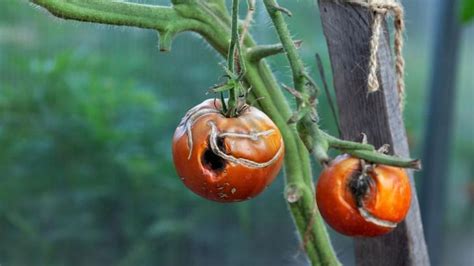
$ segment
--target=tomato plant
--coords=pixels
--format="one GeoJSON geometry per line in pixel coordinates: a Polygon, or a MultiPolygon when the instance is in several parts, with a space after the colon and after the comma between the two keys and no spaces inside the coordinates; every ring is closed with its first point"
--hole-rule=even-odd
{"type": "MultiPolygon", "coordinates": [[[[317,108],[319,88],[300,58],[297,48],[301,43],[293,40],[284,16],[292,13],[274,0],[262,0],[280,42],[272,45],[257,44],[249,32],[256,1],[249,1],[246,20],[239,22],[239,0],[233,0],[230,14],[224,0],[172,0],[169,6],[139,4],[122,1],[103,1],[93,0],[83,3],[79,1],[31,0],[59,17],[115,25],[125,25],[156,30],[160,34],[159,45],[161,51],[169,51],[174,37],[181,32],[190,31],[198,33],[218,52],[228,60],[225,72],[226,82],[215,87],[212,91],[220,94],[220,100],[209,100],[188,111],[177,129],[173,141],[173,158],[178,173],[186,186],[199,195],[212,200],[224,202],[239,201],[255,197],[273,180],[280,169],[285,151],[285,196],[302,240],[302,245],[313,265],[339,265],[319,215],[315,215],[316,206],[309,155],[313,155],[318,162],[325,164],[330,162],[328,149],[338,149],[355,157],[380,165],[370,169],[361,166],[359,159],[336,160],[323,172],[318,188],[318,200],[322,212],[330,224],[344,233],[355,235],[374,235],[390,231],[405,215],[409,204],[410,190],[406,175],[402,170],[381,165],[420,169],[420,161],[379,153],[372,145],[344,140],[330,135],[320,127],[317,108]],[[280,85],[264,58],[284,52],[289,64],[293,79],[292,86],[280,85]],[[296,109],[292,109],[281,88],[285,88],[295,97],[296,109]],[[261,110],[245,105],[249,102],[256,102],[261,110]]],[[[403,60],[398,60],[399,68],[403,66],[403,60]]],[[[379,20],[383,19],[382,14],[377,14],[379,20]]],[[[401,54],[400,41],[397,52],[401,54]]]]}
{"type": "Polygon", "coordinates": [[[184,184],[191,190],[202,197],[219,202],[230,202],[246,200],[254,197],[263,191],[275,178],[281,168],[284,155],[284,145],[280,131],[268,116],[256,108],[248,105],[243,106],[236,117],[226,117],[221,111],[221,101],[209,99],[189,110],[175,131],[173,142],[173,158],[176,169],[184,184]]]}
{"type": "Polygon", "coordinates": [[[351,236],[375,236],[387,233],[394,229],[398,223],[404,219],[409,209],[411,200],[411,191],[409,179],[404,169],[385,165],[370,165],[356,158],[343,155],[335,159],[321,174],[317,184],[316,199],[321,214],[328,224],[340,233],[351,236]]]}

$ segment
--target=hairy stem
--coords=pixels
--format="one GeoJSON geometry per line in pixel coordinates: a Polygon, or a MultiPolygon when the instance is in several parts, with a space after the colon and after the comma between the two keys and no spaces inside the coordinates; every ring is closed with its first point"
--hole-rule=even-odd
{"type": "Polygon", "coordinates": [[[417,159],[409,159],[399,158],[392,156],[379,153],[375,151],[365,150],[347,150],[346,152],[351,155],[358,158],[366,160],[369,162],[394,166],[406,168],[411,168],[417,170],[421,170],[421,161],[417,159]]]}
{"type": "MultiPolygon", "coordinates": [[[[239,40],[238,25],[239,4],[239,0],[232,0],[232,9],[231,14],[232,18],[231,23],[231,39],[227,55],[228,69],[231,72],[236,76],[238,76],[240,69],[236,69],[236,64],[235,60],[236,56],[236,46],[238,46],[240,39],[239,40]]],[[[237,104],[239,95],[238,88],[234,87],[229,90],[229,99],[228,104],[229,110],[229,114],[231,117],[235,116],[235,112],[237,108],[237,104]]],[[[239,48],[237,51],[240,54],[239,48]]],[[[241,64],[238,61],[237,64],[241,64]]]]}
{"type": "MultiPolygon", "coordinates": [[[[282,45],[283,44],[273,44],[269,45],[259,45],[248,49],[247,51],[247,55],[249,60],[255,62],[259,61],[267,57],[274,55],[283,53],[285,51],[282,45]]],[[[301,45],[302,41],[295,41],[294,43],[298,49],[301,45]]]]}
{"type": "MultiPolygon", "coordinates": [[[[290,204],[291,209],[300,233],[304,241],[304,246],[313,265],[338,265],[339,262],[329,241],[328,235],[322,222],[321,216],[316,206],[312,179],[308,180],[291,177],[287,177],[288,183],[293,185],[303,191],[301,198],[290,204]],[[313,227],[313,230],[300,230],[309,227],[313,227]],[[310,238],[311,242],[306,240],[310,238]]],[[[264,4],[277,32],[279,38],[285,51],[292,71],[294,87],[301,95],[311,95],[306,86],[309,75],[305,72],[303,63],[297,52],[297,47],[292,39],[286,23],[283,17],[283,13],[288,13],[273,0],[264,0],[264,4]]],[[[321,135],[317,124],[313,122],[309,114],[306,114],[297,125],[299,135],[306,146],[300,145],[300,157],[304,156],[303,149],[313,150],[317,152],[317,157],[322,157],[327,158],[326,152],[327,148],[322,150],[321,145],[315,145],[316,141],[320,139],[317,135],[321,135]]],[[[308,102],[303,99],[297,97],[298,108],[302,110],[308,102]]]]}
{"type": "Polygon", "coordinates": [[[52,0],[32,0],[30,1],[45,8],[54,15],[61,18],[81,21],[107,24],[121,26],[129,26],[156,30],[161,34],[160,50],[165,51],[170,49],[171,39],[177,34],[184,31],[206,32],[208,29],[202,22],[180,16],[176,10],[170,6],[161,6],[138,4],[128,2],[120,1],[88,0],[70,0],[66,1],[52,0]]]}
{"type": "MultiPolygon", "coordinates": [[[[269,15],[273,22],[277,31],[278,35],[286,53],[292,72],[294,86],[296,90],[301,92],[305,92],[305,81],[304,66],[302,61],[298,54],[296,46],[291,37],[289,30],[285,21],[283,17],[282,10],[274,0],[264,0],[265,6],[269,15]]],[[[298,102],[301,104],[301,101],[298,102]]]]}
{"type": "MultiPolygon", "coordinates": [[[[305,112],[302,110],[307,110],[311,109],[317,120],[317,113],[315,106],[311,106],[310,99],[312,95],[317,94],[317,89],[316,85],[305,70],[303,62],[298,53],[296,44],[292,39],[287,25],[283,16],[284,12],[287,14],[287,10],[279,6],[275,0],[263,0],[268,13],[274,25],[284,49],[292,71],[294,89],[302,96],[295,97],[297,102],[299,112],[305,112]],[[314,91],[310,91],[307,83],[311,84],[314,91]]],[[[320,138],[321,134],[318,125],[311,116],[311,112],[307,112],[297,121],[299,134],[308,151],[318,151],[315,154],[317,158],[320,162],[326,162],[328,158],[327,153],[327,148],[325,149],[321,146],[325,146],[324,139],[320,138]]]]}

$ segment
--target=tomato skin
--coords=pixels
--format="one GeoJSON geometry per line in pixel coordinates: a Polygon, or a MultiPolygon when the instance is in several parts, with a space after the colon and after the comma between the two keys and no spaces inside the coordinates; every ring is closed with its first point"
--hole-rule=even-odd
{"type": "MultiPolygon", "coordinates": [[[[359,159],[344,155],[336,158],[321,174],[318,181],[316,189],[316,196],[317,204],[321,214],[327,223],[334,229],[342,234],[350,236],[357,236],[372,237],[388,233],[394,229],[393,227],[382,226],[372,222],[363,217],[357,207],[356,199],[350,187],[350,183],[354,176],[360,175],[361,168],[359,159]]],[[[403,220],[407,214],[411,203],[411,188],[409,179],[405,170],[400,168],[383,165],[377,165],[368,175],[372,180],[369,190],[362,200],[365,210],[378,219],[392,223],[397,224],[403,220]]]]}
{"type": "Polygon", "coordinates": [[[208,99],[190,110],[176,129],[173,139],[173,161],[178,174],[185,185],[193,192],[207,199],[220,202],[236,202],[253,198],[263,191],[276,177],[282,166],[284,154],[284,144],[279,130],[269,117],[256,108],[250,106],[245,109],[236,117],[228,118],[221,114],[221,101],[212,99],[208,99]],[[224,154],[220,157],[212,148],[212,140],[224,154]],[[231,159],[222,158],[222,156],[231,156],[231,159]]]}

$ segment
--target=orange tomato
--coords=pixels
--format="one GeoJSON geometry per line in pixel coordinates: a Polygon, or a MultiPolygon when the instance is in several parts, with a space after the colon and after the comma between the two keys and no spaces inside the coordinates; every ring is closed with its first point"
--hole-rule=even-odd
{"type": "Polygon", "coordinates": [[[362,167],[359,159],[344,155],[337,158],[320,174],[316,189],[316,196],[317,204],[322,216],[329,225],[337,231],[347,236],[364,236],[369,237],[381,235],[391,231],[406,217],[411,201],[411,188],[409,179],[404,169],[383,165],[377,165],[363,174],[362,167]]]}
{"type": "Polygon", "coordinates": [[[255,107],[247,106],[240,111],[238,116],[229,118],[221,113],[221,104],[219,100],[208,99],[187,112],[175,132],[173,139],[173,160],[178,174],[185,185],[193,192],[207,199],[220,202],[233,202],[246,200],[254,197],[263,191],[276,177],[283,163],[284,151],[284,144],[279,130],[269,117],[255,107]]]}

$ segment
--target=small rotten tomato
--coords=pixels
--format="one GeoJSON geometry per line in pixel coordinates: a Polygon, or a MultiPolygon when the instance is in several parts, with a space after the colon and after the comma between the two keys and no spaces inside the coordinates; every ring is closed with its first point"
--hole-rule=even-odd
{"type": "Polygon", "coordinates": [[[369,165],[358,159],[345,155],[336,158],[321,174],[317,183],[316,194],[317,204],[322,216],[329,225],[337,231],[345,235],[371,237],[381,235],[391,231],[406,217],[411,201],[411,189],[409,179],[404,169],[383,165],[369,165]]]}
{"type": "Polygon", "coordinates": [[[178,174],[185,185],[193,192],[207,199],[220,202],[233,202],[246,200],[255,197],[260,193],[274,180],[282,165],[284,154],[284,144],[280,131],[268,116],[253,106],[243,106],[236,117],[227,117],[222,114],[222,106],[220,100],[208,99],[188,111],[175,131],[173,142],[173,160],[178,174]]]}

